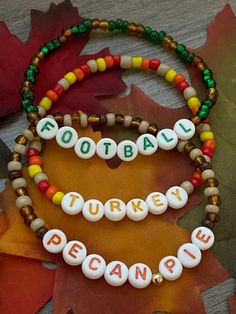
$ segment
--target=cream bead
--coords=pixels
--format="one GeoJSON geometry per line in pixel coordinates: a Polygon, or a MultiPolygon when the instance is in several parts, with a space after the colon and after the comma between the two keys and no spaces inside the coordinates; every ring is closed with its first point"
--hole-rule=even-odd
{"type": "Polygon", "coordinates": [[[146,133],[148,129],[149,125],[149,122],[145,121],[142,121],[139,126],[138,129],[139,133],[142,133],[140,134],[145,133],[146,133]]]}
{"type": "Polygon", "coordinates": [[[141,199],[136,198],[129,201],[126,206],[127,208],[127,215],[131,220],[138,221],[145,219],[148,214],[148,207],[146,203],[146,202],[141,199]]]}
{"type": "Polygon", "coordinates": [[[123,69],[127,69],[131,68],[132,64],[132,57],[130,56],[121,56],[120,61],[120,67],[123,69]]]}
{"type": "Polygon", "coordinates": [[[158,68],[156,72],[158,72],[156,73],[162,77],[165,77],[166,75],[166,74],[170,68],[169,67],[167,64],[161,63],[158,68]]]}
{"type": "Polygon", "coordinates": [[[13,151],[19,153],[19,154],[24,155],[26,154],[27,147],[25,145],[19,144],[15,144],[13,151]]]}
{"type": "Polygon", "coordinates": [[[35,177],[34,175],[34,181],[36,185],[42,181],[44,180],[48,180],[48,178],[46,174],[42,173],[38,173],[35,177]]]}
{"type": "Polygon", "coordinates": [[[65,90],[69,89],[70,85],[70,83],[64,78],[61,79],[56,83],[62,86],[64,90],[65,90]]]}
{"type": "Polygon", "coordinates": [[[192,87],[190,87],[192,86],[188,87],[185,89],[184,90],[183,95],[186,101],[187,100],[188,100],[193,97],[197,96],[196,90],[192,87]]]}
{"type": "Polygon", "coordinates": [[[58,131],[58,125],[55,120],[53,120],[49,118],[42,118],[37,124],[36,129],[39,136],[44,139],[51,139],[55,137],[58,131]]]}
{"type": "Polygon", "coordinates": [[[195,126],[192,121],[191,121],[187,119],[180,119],[175,123],[173,128],[175,132],[180,140],[188,140],[192,138],[194,136],[195,132],[195,126]]]}
{"type": "Polygon", "coordinates": [[[184,181],[180,186],[186,191],[188,195],[192,194],[194,190],[194,187],[192,183],[188,181],[184,181]]]}
{"type": "Polygon", "coordinates": [[[126,265],[122,262],[118,261],[111,261],[106,267],[104,275],[106,282],[112,286],[120,286],[124,284],[127,281],[128,277],[128,269],[126,265]]]}
{"type": "Polygon", "coordinates": [[[174,209],[179,209],[184,207],[187,203],[188,199],[188,195],[187,193],[182,187],[178,186],[174,186],[170,188],[169,188],[166,193],[166,197],[168,202],[169,207],[173,208],[174,209]]]}
{"type": "Polygon", "coordinates": [[[16,198],[16,206],[19,210],[20,209],[24,206],[29,205],[27,206],[32,206],[32,201],[30,197],[26,195],[23,195],[16,198]]]}
{"type": "Polygon", "coordinates": [[[37,231],[37,230],[45,225],[45,224],[44,220],[40,218],[37,218],[31,222],[30,227],[33,231],[37,231]]]}
{"type": "Polygon", "coordinates": [[[159,192],[155,192],[151,193],[147,196],[146,201],[150,213],[151,213],[155,215],[159,215],[163,213],[167,210],[168,206],[168,202],[166,196],[159,192]]]}
{"type": "Polygon", "coordinates": [[[202,156],[205,158],[206,162],[211,162],[211,158],[209,156],[205,155],[202,156]]]}
{"type": "Polygon", "coordinates": [[[64,212],[70,215],[75,215],[81,212],[84,203],[84,199],[83,198],[79,193],[75,192],[68,192],[70,193],[66,193],[62,199],[61,204],[61,206],[64,212]]]}
{"type": "Polygon", "coordinates": [[[42,242],[44,247],[48,252],[53,253],[57,253],[62,252],[67,242],[67,239],[65,233],[58,229],[52,229],[45,233],[45,234],[42,242]]]}
{"type": "Polygon", "coordinates": [[[98,66],[96,60],[92,59],[88,61],[87,64],[89,66],[90,70],[92,73],[96,73],[98,70],[98,66]]]}
{"type": "Polygon", "coordinates": [[[142,289],[148,286],[150,283],[152,279],[152,273],[149,267],[146,265],[142,263],[137,263],[133,265],[129,268],[129,270],[128,279],[131,285],[136,288],[141,289],[142,289]]]}
{"type": "Polygon", "coordinates": [[[31,142],[29,146],[31,148],[37,149],[39,153],[40,151],[41,153],[42,147],[42,143],[39,141],[35,140],[31,142]]]}
{"type": "Polygon", "coordinates": [[[63,126],[65,127],[61,127],[57,132],[56,137],[56,141],[60,147],[68,149],[74,147],[78,139],[78,135],[75,129],[71,127],[67,126],[63,126]]]}
{"type": "Polygon", "coordinates": [[[201,226],[193,230],[191,237],[191,239],[192,243],[199,247],[200,250],[206,250],[212,247],[215,237],[213,232],[208,228],[201,226]]]}
{"type": "Polygon", "coordinates": [[[207,206],[206,204],[205,211],[207,212],[214,213],[218,213],[219,211],[219,207],[215,205],[208,204],[207,206]]]}
{"type": "Polygon", "coordinates": [[[123,126],[125,127],[129,127],[131,123],[133,118],[131,116],[127,115],[125,115],[124,118],[123,126]]]}
{"type": "Polygon", "coordinates": [[[202,155],[202,151],[198,148],[196,148],[192,150],[189,155],[192,160],[193,160],[197,157],[202,155]]]}
{"type": "Polygon", "coordinates": [[[12,181],[12,186],[13,190],[16,190],[18,188],[27,187],[27,183],[25,179],[23,178],[18,178],[12,181]]]}
{"type": "Polygon", "coordinates": [[[126,207],[125,203],[121,200],[114,198],[107,201],[104,206],[105,214],[106,218],[112,221],[119,221],[123,219],[125,217],[126,213],[126,207]]]}
{"type": "Polygon", "coordinates": [[[197,133],[199,133],[199,134],[205,131],[210,131],[211,129],[209,124],[207,123],[203,123],[199,124],[196,128],[197,133]]]}
{"type": "Polygon", "coordinates": [[[87,137],[81,137],[83,138],[79,138],[79,139],[76,143],[74,149],[76,155],[83,159],[88,159],[94,156],[96,151],[96,145],[94,141],[91,138],[87,137]]]}
{"type": "Polygon", "coordinates": [[[139,136],[136,142],[137,147],[140,154],[145,155],[151,155],[155,153],[157,151],[158,145],[156,137],[150,134],[141,134],[143,135],[139,136]]]}
{"type": "Polygon", "coordinates": [[[85,276],[90,279],[97,279],[101,278],[104,274],[106,267],[106,263],[104,259],[99,255],[95,254],[89,254],[84,260],[82,264],[82,271],[85,276]]]}
{"type": "Polygon", "coordinates": [[[26,128],[23,132],[23,135],[30,141],[32,141],[34,138],[33,132],[31,130],[27,129],[26,128]]]}
{"type": "Polygon", "coordinates": [[[11,171],[18,171],[22,170],[22,164],[18,161],[10,161],[7,166],[8,168],[9,173],[11,171]]]}
{"type": "Polygon", "coordinates": [[[197,266],[200,263],[202,256],[200,249],[195,245],[191,243],[186,243],[182,245],[178,250],[177,256],[180,261],[184,267],[188,268],[192,268],[197,266]]]}
{"type": "Polygon", "coordinates": [[[39,114],[41,118],[45,117],[47,112],[46,109],[41,106],[38,106],[38,114],[39,114]]]}
{"type": "Polygon", "coordinates": [[[138,152],[138,148],[136,144],[132,141],[128,140],[124,140],[119,143],[117,147],[117,154],[120,159],[127,162],[130,161],[134,160],[137,156],[138,152]]]}
{"type": "Polygon", "coordinates": [[[76,266],[81,264],[84,260],[85,259],[87,254],[87,250],[85,246],[82,242],[75,240],[71,241],[70,241],[64,246],[62,256],[63,254],[63,259],[64,259],[66,263],[72,266],[76,266]]]}
{"type": "Polygon", "coordinates": [[[51,120],[55,121],[55,119],[53,115],[48,115],[44,118],[47,118],[51,120]]]}
{"type": "Polygon", "coordinates": [[[163,277],[164,278],[167,280],[172,281],[177,279],[181,276],[183,269],[183,267],[179,259],[174,256],[166,256],[160,261],[159,266],[159,271],[163,277]]]}
{"type": "Polygon", "coordinates": [[[185,145],[189,142],[187,141],[179,141],[177,146],[177,150],[182,153],[183,151],[184,153],[184,149],[185,145]]]}
{"type": "Polygon", "coordinates": [[[80,123],[81,127],[87,127],[88,125],[88,118],[87,114],[81,113],[80,116],[80,123]]]}
{"type": "Polygon", "coordinates": [[[165,150],[169,150],[173,149],[176,146],[178,142],[178,138],[176,133],[171,129],[162,129],[157,135],[157,141],[159,145],[159,147],[165,150]]]}
{"type": "Polygon", "coordinates": [[[214,195],[219,195],[219,189],[216,187],[208,187],[204,189],[204,195],[207,197],[214,195]]]}
{"type": "Polygon", "coordinates": [[[103,217],[104,213],[104,207],[102,203],[98,200],[94,199],[89,199],[91,200],[88,200],[84,203],[83,210],[82,210],[84,218],[88,220],[89,221],[94,222],[98,221],[103,217]]]}
{"type": "Polygon", "coordinates": [[[64,126],[72,126],[72,122],[71,115],[69,114],[65,114],[63,118],[63,122],[64,126]]]}
{"type": "Polygon", "coordinates": [[[215,174],[213,170],[209,169],[205,170],[202,172],[202,178],[204,181],[210,178],[214,178],[215,176],[215,174]]]}
{"type": "Polygon", "coordinates": [[[117,145],[115,141],[109,138],[103,138],[97,142],[96,148],[96,152],[99,157],[106,160],[109,159],[113,158],[116,155],[117,151],[117,145]]]}
{"type": "Polygon", "coordinates": [[[111,126],[115,125],[115,114],[111,113],[107,113],[106,115],[107,121],[107,126],[111,126]]]}

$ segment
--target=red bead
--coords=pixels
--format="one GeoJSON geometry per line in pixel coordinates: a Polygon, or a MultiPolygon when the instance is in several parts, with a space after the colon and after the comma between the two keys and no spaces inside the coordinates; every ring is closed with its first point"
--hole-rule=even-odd
{"type": "Polygon", "coordinates": [[[180,82],[180,83],[176,85],[179,91],[182,92],[188,87],[191,86],[185,81],[184,81],[180,82]]]}
{"type": "Polygon", "coordinates": [[[160,63],[161,63],[159,59],[151,59],[149,64],[149,68],[152,70],[156,71],[160,65],[160,63]]]}
{"type": "Polygon", "coordinates": [[[39,155],[39,151],[37,149],[33,148],[29,148],[27,151],[27,157],[28,159],[33,156],[39,155]]]}
{"type": "Polygon", "coordinates": [[[194,178],[192,178],[188,181],[190,181],[194,187],[194,189],[199,189],[200,188],[202,184],[202,180],[194,178]]]}
{"type": "Polygon", "coordinates": [[[38,188],[41,193],[45,193],[48,188],[50,187],[50,183],[46,180],[41,180],[43,181],[40,181],[37,185],[38,188]]]}
{"type": "Polygon", "coordinates": [[[118,55],[114,55],[113,58],[114,62],[114,66],[120,66],[120,56],[118,55]]]}
{"type": "Polygon", "coordinates": [[[86,64],[82,64],[84,65],[80,65],[80,69],[83,71],[85,76],[89,75],[91,72],[89,66],[86,64]]]}
{"type": "Polygon", "coordinates": [[[214,153],[213,150],[207,147],[203,147],[201,150],[203,154],[209,156],[211,158],[212,158],[214,153]]]}
{"type": "Polygon", "coordinates": [[[195,179],[203,180],[202,179],[201,171],[198,170],[194,172],[193,177],[195,179]]]}
{"type": "Polygon", "coordinates": [[[57,95],[61,95],[64,91],[64,89],[60,84],[56,84],[53,89],[53,90],[57,95]]]}

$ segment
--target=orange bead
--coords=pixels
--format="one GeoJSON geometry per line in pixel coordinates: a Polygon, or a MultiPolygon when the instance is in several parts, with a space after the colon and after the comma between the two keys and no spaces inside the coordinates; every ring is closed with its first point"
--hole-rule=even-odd
{"type": "Polygon", "coordinates": [[[52,199],[56,192],[58,192],[58,189],[54,186],[51,185],[46,191],[45,194],[47,198],[51,200],[52,199]]]}
{"type": "Polygon", "coordinates": [[[43,165],[43,161],[41,157],[39,155],[35,155],[31,157],[30,157],[28,161],[29,165],[37,165],[41,166],[43,165]]]}
{"type": "Polygon", "coordinates": [[[216,146],[216,141],[214,139],[211,139],[204,141],[203,146],[211,149],[214,150],[216,146]]]}
{"type": "Polygon", "coordinates": [[[199,106],[194,106],[191,110],[192,114],[195,116],[199,110],[199,106]]]}
{"type": "Polygon", "coordinates": [[[57,101],[58,100],[58,96],[55,91],[51,90],[48,90],[46,93],[46,97],[47,97],[53,102],[57,101]]]}
{"type": "Polygon", "coordinates": [[[149,68],[150,60],[149,59],[145,59],[145,58],[142,60],[141,69],[146,70],[149,68]]]}
{"type": "Polygon", "coordinates": [[[193,178],[197,179],[202,180],[202,176],[200,171],[195,171],[193,175],[193,178]]]}
{"type": "Polygon", "coordinates": [[[174,79],[174,84],[176,85],[184,81],[185,81],[185,79],[184,75],[180,74],[177,74],[174,79]]]}
{"type": "Polygon", "coordinates": [[[108,55],[109,56],[105,56],[104,58],[107,68],[112,68],[114,65],[114,61],[112,56],[108,55]]]}
{"type": "Polygon", "coordinates": [[[79,81],[84,79],[84,72],[79,68],[75,68],[72,72],[74,73],[79,81]]]}

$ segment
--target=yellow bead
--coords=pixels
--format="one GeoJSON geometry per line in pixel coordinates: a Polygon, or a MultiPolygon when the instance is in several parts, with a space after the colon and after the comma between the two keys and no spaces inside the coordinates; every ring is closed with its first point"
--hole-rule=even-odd
{"type": "Polygon", "coordinates": [[[71,85],[75,83],[77,79],[75,74],[72,72],[68,72],[64,77],[69,83],[71,85]]]}
{"type": "Polygon", "coordinates": [[[141,68],[142,63],[143,59],[142,57],[133,57],[132,60],[132,67],[135,68],[141,68]]]}
{"type": "Polygon", "coordinates": [[[106,63],[104,59],[103,58],[99,58],[96,60],[98,67],[99,71],[105,71],[106,69],[106,63]]]}
{"type": "Polygon", "coordinates": [[[37,174],[42,173],[42,168],[38,165],[32,165],[28,167],[28,172],[30,177],[32,178],[36,176],[37,174]]]}
{"type": "Polygon", "coordinates": [[[64,193],[59,191],[60,192],[56,192],[53,197],[52,200],[53,203],[57,205],[60,205],[63,197],[64,197],[65,194],[64,193]]]}
{"type": "Polygon", "coordinates": [[[171,69],[169,69],[166,74],[165,79],[169,82],[173,82],[177,74],[177,72],[175,70],[171,69]]]}
{"type": "Polygon", "coordinates": [[[190,109],[190,111],[193,107],[197,106],[200,106],[201,105],[200,101],[197,97],[193,96],[195,97],[191,97],[187,102],[187,104],[190,109]]]}
{"type": "Polygon", "coordinates": [[[207,140],[214,139],[214,136],[213,132],[209,131],[203,131],[200,135],[200,140],[203,142],[207,140]]]}
{"type": "Polygon", "coordinates": [[[52,101],[47,97],[43,97],[39,104],[39,106],[43,107],[47,112],[51,107],[52,105],[52,101]]]}

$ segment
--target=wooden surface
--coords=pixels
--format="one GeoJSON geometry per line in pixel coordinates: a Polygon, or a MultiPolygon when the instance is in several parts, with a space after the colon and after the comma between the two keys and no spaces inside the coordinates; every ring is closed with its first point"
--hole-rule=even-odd
{"type": "MultiPolygon", "coordinates": [[[[138,1],[122,0],[114,1],[104,0],[96,1],[98,0],[81,1],[73,0],[72,4],[78,7],[81,15],[87,17],[93,17],[106,18],[110,19],[120,17],[146,25],[149,25],[158,30],[164,29],[177,40],[192,48],[201,46],[205,42],[207,33],[207,25],[224,6],[227,1],[219,0],[197,0],[168,1],[162,0],[154,1],[146,0],[138,1]]],[[[188,76],[180,61],[177,61],[175,57],[171,56],[162,50],[145,41],[137,41],[135,38],[97,34],[90,40],[88,45],[84,49],[83,53],[93,53],[98,51],[106,46],[111,47],[112,53],[127,54],[138,54],[148,57],[153,57],[158,55],[161,59],[181,71],[188,76]]],[[[25,41],[29,33],[30,27],[30,9],[37,9],[45,11],[49,8],[50,0],[43,0],[39,1],[33,0],[17,0],[13,1],[5,0],[0,0],[0,20],[4,20],[11,31],[25,41]]],[[[152,75],[140,73],[134,73],[130,74],[124,74],[124,79],[128,85],[133,82],[143,89],[144,92],[155,100],[164,105],[176,107],[182,104],[181,97],[160,80],[152,79],[152,75]]],[[[232,294],[236,281],[232,278],[202,293],[206,309],[206,313],[213,314],[218,314],[229,313],[227,299],[230,294],[232,294]]],[[[0,138],[12,149],[15,136],[24,128],[26,122],[25,115],[18,114],[7,119],[0,124],[0,138]]],[[[52,313],[52,304],[49,302],[39,313],[52,313]]],[[[229,1],[235,13],[236,11],[236,0],[229,1]]],[[[3,182],[0,182],[0,188],[3,187],[3,182]]],[[[61,1],[54,1],[55,4],[61,1]]]]}

